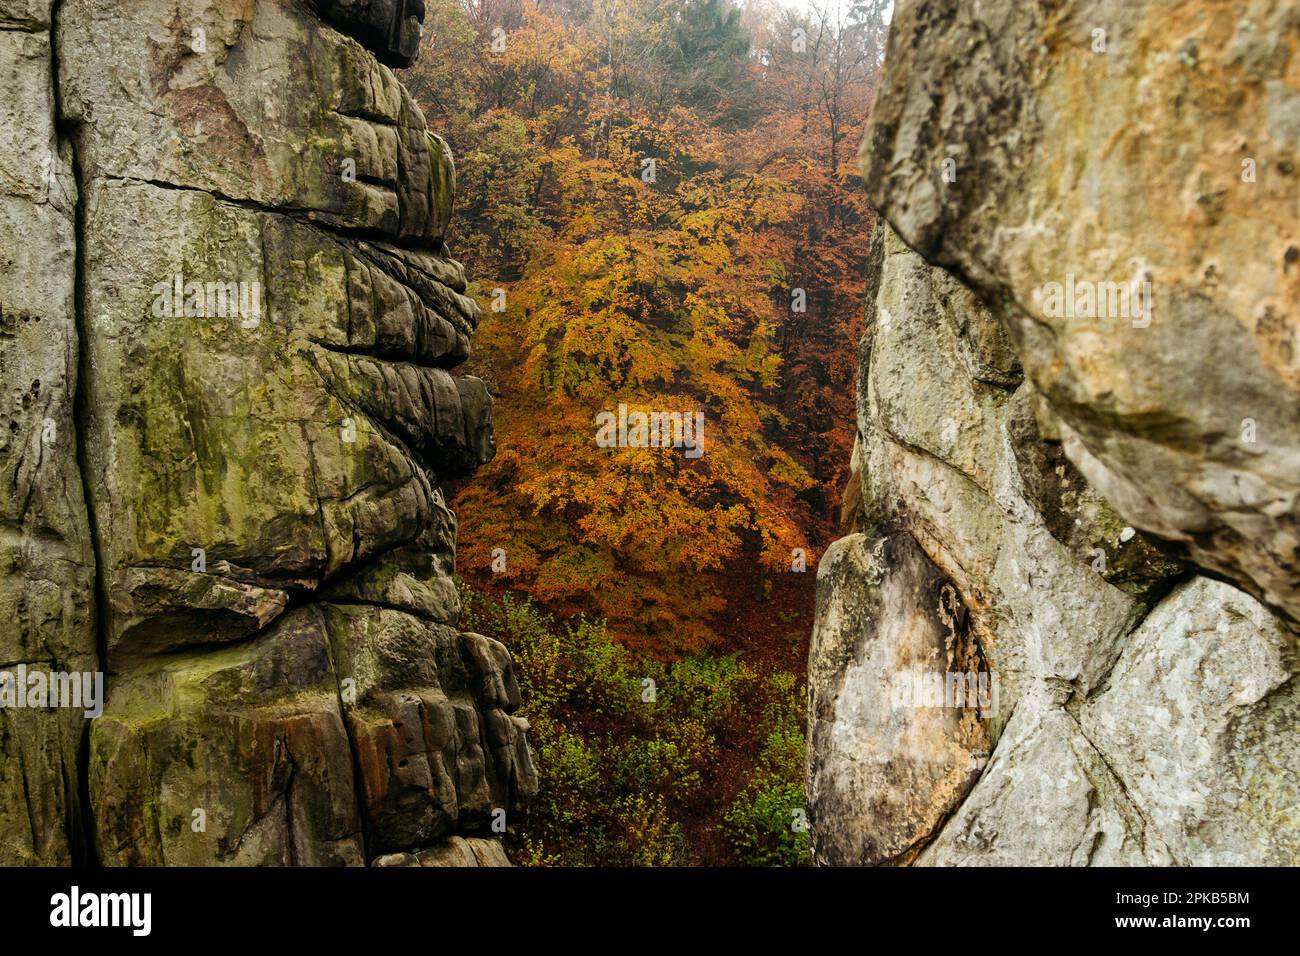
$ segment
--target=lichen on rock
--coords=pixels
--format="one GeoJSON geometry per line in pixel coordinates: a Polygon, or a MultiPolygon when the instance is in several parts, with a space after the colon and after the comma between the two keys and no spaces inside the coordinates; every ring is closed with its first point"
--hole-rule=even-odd
{"type": "MultiPolygon", "coordinates": [[[[0,111],[0,360],[6,372],[0,458],[11,478],[1,505],[0,596],[16,622],[2,660],[107,672],[108,702],[94,722],[65,711],[0,714],[5,771],[0,778],[0,863],[363,865],[391,852],[455,861],[458,836],[491,843],[496,816],[522,813],[537,785],[507,651],[495,642],[456,631],[461,609],[453,580],[456,526],[440,487],[492,458],[491,400],[481,381],[449,372],[466,359],[480,312],[444,242],[456,187],[452,154],[390,69],[415,60],[424,10],[421,0],[258,0],[196,5],[104,0],[0,1],[0,68],[18,95],[0,111]]],[[[506,863],[499,846],[470,853],[476,863],[506,863]]]]}
{"type": "MultiPolygon", "coordinates": [[[[814,851],[819,862],[866,864],[1292,864],[1300,863],[1300,832],[1293,814],[1300,761],[1295,715],[1300,408],[1294,364],[1300,272],[1285,261],[1300,214],[1294,180],[1297,10],[1283,3],[1175,4],[1081,0],[1055,5],[914,0],[896,5],[882,86],[862,153],[863,174],[882,219],[874,257],[875,289],[861,350],[855,471],[860,479],[864,533],[838,542],[823,559],[811,656],[808,779],[814,851]],[[920,720],[880,704],[914,635],[918,603],[891,598],[880,582],[908,574],[916,560],[866,558],[917,551],[954,589],[981,659],[1000,680],[999,713],[974,712],[991,748],[974,779],[957,788],[864,769],[896,765],[917,752],[916,733],[884,732],[920,720]],[[1066,315],[1045,306],[1044,295],[1090,282],[1108,295],[1133,276],[1150,285],[1143,314],[1102,314],[1101,298],[1066,315]],[[869,688],[849,678],[867,668],[875,674],[869,688]]],[[[971,749],[971,731],[941,709],[926,708],[929,751],[971,749]]]]}

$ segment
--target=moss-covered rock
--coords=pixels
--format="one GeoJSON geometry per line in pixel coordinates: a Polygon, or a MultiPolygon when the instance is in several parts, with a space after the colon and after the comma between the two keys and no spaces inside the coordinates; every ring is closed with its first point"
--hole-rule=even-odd
{"type": "Polygon", "coordinates": [[[505,649],[455,630],[461,609],[453,581],[456,527],[440,486],[492,458],[491,401],[482,382],[449,373],[466,359],[480,312],[444,243],[456,189],[452,154],[386,64],[408,65],[417,55],[422,3],[254,0],[194,5],[65,0],[54,23],[49,1],[0,1],[0,74],[14,94],[0,109],[0,457],[7,493],[0,500],[0,607],[16,624],[0,642],[4,663],[108,672],[108,704],[88,734],[80,711],[0,712],[0,863],[64,863],[95,856],[107,864],[361,864],[382,851],[420,850],[521,807],[536,784],[505,649]],[[354,697],[353,663],[380,660],[384,663],[354,697]]]}

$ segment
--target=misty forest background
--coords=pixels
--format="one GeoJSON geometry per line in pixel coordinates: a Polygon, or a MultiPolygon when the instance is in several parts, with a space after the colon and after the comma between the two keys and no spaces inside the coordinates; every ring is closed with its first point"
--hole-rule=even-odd
{"type": "Polygon", "coordinates": [[[457,156],[458,194],[450,250],[467,265],[484,314],[467,371],[484,378],[496,400],[497,458],[453,493],[466,627],[499,637],[514,653],[543,788],[526,821],[512,821],[507,846],[516,862],[535,865],[802,864],[809,853],[802,829],[805,673],[817,558],[837,534],[854,433],[853,383],[872,219],[856,170],[856,154],[883,57],[888,0],[787,6],[772,0],[427,0],[425,49],[403,79],[457,156]],[[640,410],[705,412],[705,454],[692,460],[676,449],[597,448],[594,416],[621,403],[640,410]],[[806,572],[792,572],[798,548],[806,555],[806,572]]]}

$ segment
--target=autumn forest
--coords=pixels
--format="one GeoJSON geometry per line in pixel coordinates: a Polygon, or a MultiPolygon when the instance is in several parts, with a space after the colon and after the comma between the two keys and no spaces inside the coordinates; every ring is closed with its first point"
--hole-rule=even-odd
{"type": "Polygon", "coordinates": [[[460,524],[458,565],[473,626],[506,640],[517,657],[545,790],[516,854],[536,863],[801,862],[802,686],[817,556],[836,535],[852,442],[853,379],[871,218],[854,160],[881,62],[887,2],[791,7],[775,2],[624,0],[435,0],[428,4],[424,51],[403,79],[457,157],[457,206],[451,253],[465,263],[484,314],[468,371],[485,379],[495,400],[497,457],[452,498],[460,524]],[[596,420],[621,414],[677,413],[702,422],[701,447],[598,447],[596,420]]]}

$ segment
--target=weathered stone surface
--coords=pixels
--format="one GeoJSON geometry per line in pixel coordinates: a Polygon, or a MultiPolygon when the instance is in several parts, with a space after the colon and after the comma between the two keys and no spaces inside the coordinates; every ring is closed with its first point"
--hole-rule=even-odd
{"type": "Polygon", "coordinates": [[[480,837],[452,837],[440,844],[413,853],[391,854],[376,859],[372,865],[380,867],[405,867],[414,866],[437,867],[494,867],[511,865],[499,841],[480,837]]]}
{"type": "Polygon", "coordinates": [[[1080,708],[1080,724],[1181,865],[1294,865],[1300,858],[1300,828],[1294,818],[1300,802],[1300,749],[1295,746],[1300,714],[1300,666],[1293,637],[1260,603],[1225,583],[1197,577],[1181,585],[1134,630],[1104,689],[1080,708]]]}
{"type": "Polygon", "coordinates": [[[105,865],[361,865],[365,860],[350,749],[321,611],[306,607],[286,615],[256,639],[223,649],[170,656],[117,677],[107,711],[94,725],[90,763],[90,784],[98,857],[105,865]]]}
{"type": "MultiPolygon", "coordinates": [[[[951,817],[920,817],[906,862],[935,865],[1298,864],[1296,715],[1296,492],[1300,446],[1295,301],[1296,151],[1300,97],[1293,52],[1300,21],[1293,6],[1262,1],[1221,4],[1078,0],[1055,5],[914,0],[896,5],[883,86],[863,150],[864,175],[883,217],[869,283],[876,290],[861,351],[855,472],[862,478],[862,535],[842,540],[823,559],[810,673],[809,791],[815,853],[821,863],[896,863],[875,841],[887,808],[918,793],[905,771],[867,775],[861,769],[906,761],[914,741],[865,736],[862,702],[886,694],[897,671],[878,663],[907,648],[915,607],[886,599],[880,583],[914,563],[846,557],[906,551],[897,538],[910,536],[954,589],[981,658],[999,678],[999,715],[984,724],[992,752],[972,786],[934,802],[951,817]],[[1052,282],[1116,282],[1135,276],[1152,282],[1151,313],[1059,316],[1048,307],[1052,282]],[[855,690],[841,677],[855,668],[876,676],[855,690]],[[1241,177],[1246,157],[1259,176],[1241,177]]],[[[967,739],[942,726],[930,746],[960,748],[967,739]]]]}
{"type": "MultiPolygon", "coordinates": [[[[0,832],[4,833],[0,849],[0,863],[6,866],[68,865],[80,857],[80,800],[74,784],[78,778],[78,757],[84,737],[85,718],[80,710],[41,711],[25,710],[5,714],[0,720],[0,759],[4,764],[0,776],[0,832]]],[[[62,665],[69,669],[93,669],[93,657],[87,657],[62,665]]]]}
{"type": "Polygon", "coordinates": [[[424,845],[449,833],[488,829],[494,810],[508,814],[516,795],[532,793],[538,784],[523,734],[526,724],[508,715],[520,704],[508,653],[500,643],[419,620],[407,614],[375,607],[324,605],[339,682],[352,682],[343,699],[362,787],[363,806],[372,850],[381,851],[424,845]]]}
{"type": "Polygon", "coordinates": [[[1051,409],[1031,383],[997,375],[972,355],[993,355],[988,313],[981,301],[942,269],[928,265],[883,225],[873,267],[876,291],[861,349],[857,462],[865,533],[840,540],[823,557],[818,578],[818,613],[810,655],[809,803],[815,860],[827,864],[1082,865],[1296,863],[1295,780],[1295,641],[1277,617],[1242,591],[1196,574],[1178,549],[1129,527],[1063,454],[1051,409]],[[997,678],[996,714],[969,707],[923,721],[888,706],[918,647],[929,645],[935,670],[956,670],[939,650],[966,645],[968,658],[997,678]],[[939,642],[948,621],[961,623],[939,642]]]}
{"type": "Polygon", "coordinates": [[[920,682],[931,675],[959,674],[976,680],[983,663],[966,630],[965,610],[957,602],[956,591],[907,534],[875,540],[856,534],[834,543],[819,566],[817,624],[810,651],[810,742],[809,807],[814,819],[835,819],[835,829],[823,832],[815,847],[817,863],[910,863],[918,847],[962,799],[976,777],[990,744],[977,706],[968,708],[964,686],[957,707],[936,703],[914,693],[920,682]]]}
{"type": "Polygon", "coordinates": [[[492,458],[491,400],[481,382],[448,372],[466,359],[481,314],[444,242],[456,185],[453,155],[385,64],[408,65],[418,53],[422,0],[243,0],[213,4],[63,0],[0,0],[0,342],[0,468],[0,608],[15,624],[0,642],[0,665],[107,671],[108,704],[88,730],[81,710],[0,712],[0,863],[357,865],[392,850],[435,862],[465,852],[481,863],[504,862],[499,842],[454,843],[459,832],[486,832],[495,811],[518,816],[537,785],[508,653],[493,641],[456,632],[461,608],[453,580],[456,526],[440,487],[492,458]]]}
{"type": "Polygon", "coordinates": [[[281,614],[287,606],[286,592],[239,583],[223,575],[150,567],[127,569],[115,576],[110,602],[114,612],[108,643],[110,653],[121,648],[137,656],[165,652],[195,642],[208,644],[235,641],[256,633],[281,614]]]}
{"type": "Polygon", "coordinates": [[[323,26],[290,0],[249,0],[196,6],[179,13],[169,4],[146,2],[123,5],[113,0],[65,0],[60,21],[60,82],[65,110],[82,127],[81,162],[97,176],[181,187],[300,215],[336,228],[369,230],[382,235],[436,246],[444,235],[451,203],[448,152],[426,132],[423,116],[394,74],[350,38],[323,26]]]}
{"type": "MultiPolygon", "coordinates": [[[[412,561],[404,572],[446,591],[455,532],[435,483],[465,473],[492,455],[490,401],[477,380],[453,379],[445,370],[360,353],[367,338],[385,342],[375,350],[389,357],[416,346],[428,307],[392,309],[372,293],[380,286],[339,238],[309,225],[218,200],[200,191],[163,189],[146,184],[99,180],[87,187],[84,304],[97,332],[87,344],[93,370],[85,385],[92,404],[86,431],[111,598],[129,587],[118,579],[144,568],[170,569],[156,578],[192,571],[198,548],[207,567],[247,585],[282,590],[316,588],[380,556],[412,561]],[[242,282],[268,305],[255,315],[154,315],[178,274],[186,281],[242,282]],[[443,552],[433,563],[405,549],[419,541],[443,552]],[[132,240],[142,221],[157,225],[132,240]]],[[[366,242],[366,256],[400,276],[413,273],[405,258],[366,242]]],[[[182,606],[190,589],[177,584],[174,601],[182,606]]],[[[410,609],[429,613],[428,599],[410,609]]]]}
{"type": "Polygon", "coordinates": [[[870,521],[900,523],[925,549],[937,566],[956,584],[971,615],[973,628],[1002,679],[1004,716],[1014,707],[1022,676],[1073,682],[1085,690],[1097,684],[1116,654],[1116,640],[1142,610],[1134,598],[1108,583],[1104,573],[1093,570],[1093,550],[1100,550],[1112,564],[1115,553],[1133,548],[1132,540],[1121,542],[1112,522],[1092,520],[1078,505],[1065,523],[1083,539],[1062,541],[1029,499],[1022,463],[1013,452],[1010,434],[1016,394],[969,378],[952,323],[937,322],[936,309],[943,296],[969,310],[983,309],[978,300],[888,234],[882,243],[880,278],[859,381],[859,429],[863,442],[863,496],[870,521]]]}
{"type": "Polygon", "coordinates": [[[1163,541],[1158,547],[1145,535],[1137,534],[1087,482],[1064,453],[1056,423],[1040,394],[1030,387],[1022,387],[1012,397],[1005,426],[1028,503],[1041,515],[1051,533],[1077,556],[1085,559],[1104,579],[1130,594],[1145,598],[1160,590],[1171,576],[1190,567],[1179,556],[1183,551],[1163,541]]]}
{"type": "Polygon", "coordinates": [[[52,0],[0,0],[0,29],[24,30],[33,32],[48,29],[50,22],[52,0]]]}
{"type": "Polygon", "coordinates": [[[435,622],[454,626],[461,615],[460,597],[453,580],[456,530],[455,518],[445,504],[441,490],[435,488],[431,500],[432,522],[414,542],[387,553],[385,559],[368,564],[345,576],[331,580],[322,590],[322,596],[343,603],[358,603],[401,608],[418,617],[435,622]]]}
{"type": "MultiPolygon", "coordinates": [[[[69,147],[57,137],[49,0],[4,0],[0,10],[0,202],[0,617],[7,623],[0,636],[0,671],[13,672],[21,663],[40,671],[94,671],[96,667],[94,554],[78,460],[74,408],[79,358],[75,306],[75,209],[77,197],[69,147]]],[[[0,865],[67,864],[79,855],[81,806],[78,794],[78,754],[87,722],[81,709],[0,709],[0,865]]]]}
{"type": "Polygon", "coordinates": [[[1025,696],[1009,723],[979,783],[918,860],[921,865],[1003,865],[1066,866],[1169,865],[1173,860],[1157,834],[1149,832],[1148,825],[1100,754],[1081,733],[1074,718],[1060,707],[1064,693],[1051,694],[1051,689],[1041,685],[1025,696]]]}
{"type": "Polygon", "coordinates": [[[865,145],[865,174],[873,200],[904,240],[930,260],[957,268],[999,313],[1026,371],[1060,420],[1065,454],[1132,526],[1184,545],[1194,562],[1250,591],[1300,628],[1300,192],[1300,88],[1295,51],[1300,9],[1279,0],[1237,0],[1231,3],[1079,0],[1048,6],[1003,0],[975,5],[956,0],[917,0],[896,5],[885,76],[865,145]],[[1149,282],[1149,312],[1124,315],[1118,298],[1090,316],[1084,291],[1131,280],[1149,282]],[[1075,286],[1079,310],[1052,308],[1050,283],[1075,286]]]}
{"type": "Polygon", "coordinates": [[[1297,710],[1296,657],[1291,635],[1260,603],[1228,585],[1197,576],[1178,587],[1132,633],[1104,689],[1076,707],[1059,708],[1062,701],[1040,698],[1024,701],[1006,730],[984,778],[922,858],[926,864],[1153,865],[1293,865],[1300,856],[1294,821],[1300,752],[1284,743],[1294,733],[1297,710]]]}

